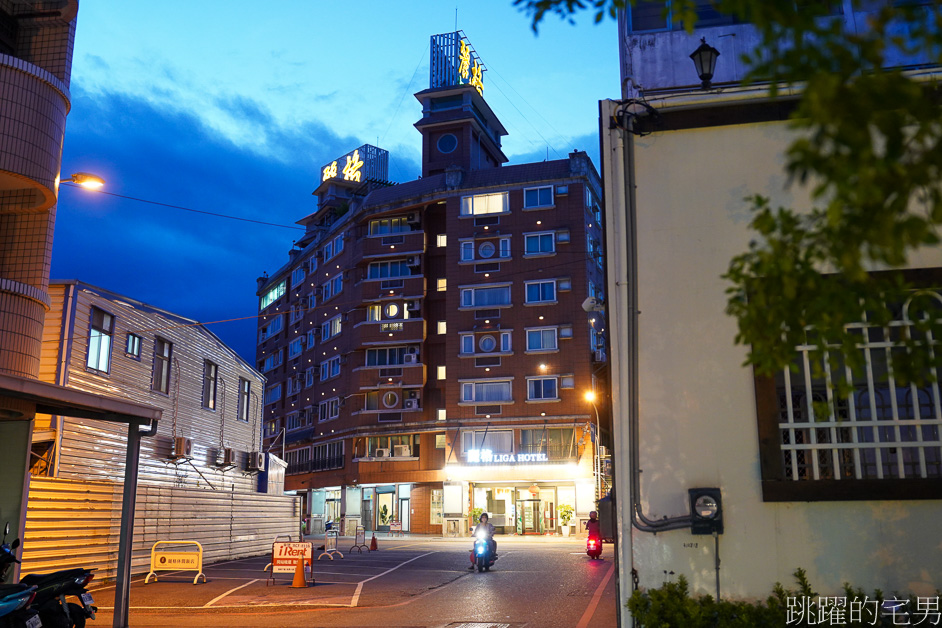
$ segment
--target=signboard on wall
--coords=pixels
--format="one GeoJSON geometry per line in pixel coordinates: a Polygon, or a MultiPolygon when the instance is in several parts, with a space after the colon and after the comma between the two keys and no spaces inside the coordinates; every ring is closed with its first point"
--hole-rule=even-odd
{"type": "Polygon", "coordinates": [[[388,151],[368,144],[365,144],[321,167],[321,183],[331,180],[346,181],[354,183],[360,183],[368,179],[383,181],[388,180],[388,151]]]}
{"type": "Polygon", "coordinates": [[[430,88],[435,88],[464,85],[471,85],[477,90],[479,94],[483,95],[483,74],[486,69],[467,38],[462,31],[432,35],[430,46],[431,53],[430,64],[430,88]]]}

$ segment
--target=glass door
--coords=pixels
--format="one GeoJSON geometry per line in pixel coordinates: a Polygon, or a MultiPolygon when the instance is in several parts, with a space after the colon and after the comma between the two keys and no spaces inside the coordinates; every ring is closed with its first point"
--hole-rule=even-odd
{"type": "Polygon", "coordinates": [[[543,522],[540,509],[541,501],[537,499],[529,500],[517,500],[516,505],[517,522],[516,529],[518,534],[540,534],[543,530],[543,522]]]}
{"type": "Polygon", "coordinates": [[[388,531],[390,523],[394,517],[394,492],[377,493],[377,531],[388,531]]]}

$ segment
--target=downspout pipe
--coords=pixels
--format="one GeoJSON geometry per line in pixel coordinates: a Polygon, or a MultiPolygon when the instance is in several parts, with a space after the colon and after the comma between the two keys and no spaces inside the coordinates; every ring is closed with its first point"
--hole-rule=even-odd
{"type": "Polygon", "coordinates": [[[654,533],[691,527],[691,518],[689,514],[654,520],[645,515],[642,508],[640,492],[640,447],[639,428],[640,416],[639,401],[638,288],[637,221],[635,163],[633,135],[636,116],[626,110],[632,101],[625,101],[614,113],[624,112],[625,124],[618,124],[623,153],[625,209],[627,280],[628,384],[628,411],[630,482],[629,496],[632,526],[640,531],[654,533]]]}

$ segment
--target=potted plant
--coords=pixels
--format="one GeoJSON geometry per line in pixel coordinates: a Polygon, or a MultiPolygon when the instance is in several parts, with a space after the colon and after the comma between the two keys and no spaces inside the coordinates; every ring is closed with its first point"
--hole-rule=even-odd
{"type": "Polygon", "coordinates": [[[570,527],[569,525],[574,513],[574,509],[571,505],[565,504],[560,504],[557,509],[562,526],[561,527],[562,534],[564,537],[568,537],[570,533],[570,527]]]}
{"type": "Polygon", "coordinates": [[[472,508],[468,514],[470,522],[469,530],[473,530],[475,526],[478,522],[482,513],[484,512],[484,508],[472,508]]]}

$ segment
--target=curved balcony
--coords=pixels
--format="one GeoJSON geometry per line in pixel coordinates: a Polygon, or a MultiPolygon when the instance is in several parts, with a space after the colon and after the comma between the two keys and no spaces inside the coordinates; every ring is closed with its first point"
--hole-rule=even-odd
{"type": "Polygon", "coordinates": [[[426,367],[423,363],[413,364],[396,365],[380,367],[359,367],[353,370],[352,377],[352,387],[362,390],[388,388],[411,387],[420,387],[426,384],[426,367]]]}
{"type": "Polygon", "coordinates": [[[388,345],[414,344],[423,342],[426,338],[426,321],[420,318],[400,320],[389,320],[359,323],[355,327],[359,346],[364,347],[388,345]]]}

